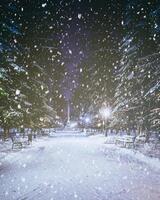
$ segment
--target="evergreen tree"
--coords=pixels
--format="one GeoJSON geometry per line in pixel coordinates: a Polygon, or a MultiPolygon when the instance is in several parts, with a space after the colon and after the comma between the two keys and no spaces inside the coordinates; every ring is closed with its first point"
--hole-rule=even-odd
{"type": "Polygon", "coordinates": [[[21,124],[22,115],[19,96],[19,92],[18,88],[21,86],[21,81],[19,81],[19,78],[24,76],[25,68],[18,63],[18,58],[21,56],[22,48],[19,42],[19,40],[22,36],[19,20],[20,20],[20,16],[18,14],[19,9],[15,2],[11,3],[2,3],[0,8],[1,16],[0,29],[1,27],[0,44],[0,59],[1,63],[0,70],[0,92],[1,90],[0,97],[0,124],[5,130],[5,138],[8,134],[7,129],[11,127],[15,127],[21,124]]]}
{"type": "Polygon", "coordinates": [[[151,123],[153,123],[153,116],[151,113],[151,111],[155,105],[156,109],[158,103],[155,96],[157,96],[158,90],[158,79],[159,73],[157,73],[158,62],[159,58],[158,47],[158,38],[155,39],[155,34],[153,28],[153,22],[155,25],[156,17],[152,15],[157,10],[158,2],[151,3],[151,2],[141,3],[136,1],[128,1],[126,9],[124,12],[124,20],[121,22],[124,27],[124,31],[125,35],[122,42],[121,41],[120,50],[122,57],[120,64],[116,72],[116,77],[117,85],[115,97],[116,101],[114,102],[115,107],[114,111],[115,119],[112,123],[112,125],[116,125],[120,128],[138,128],[147,129],[148,134],[151,127],[151,123]],[[152,86],[156,89],[154,91],[155,97],[153,94],[149,96],[147,91],[151,91],[152,86]]]}

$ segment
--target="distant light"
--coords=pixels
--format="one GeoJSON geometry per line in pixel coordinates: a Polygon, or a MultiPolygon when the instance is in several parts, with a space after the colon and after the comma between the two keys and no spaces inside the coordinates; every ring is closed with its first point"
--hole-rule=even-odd
{"type": "Polygon", "coordinates": [[[88,123],[92,120],[88,117],[86,117],[85,120],[86,123],[88,123]]]}
{"type": "Polygon", "coordinates": [[[100,113],[102,116],[103,117],[106,119],[110,117],[112,112],[111,108],[109,107],[105,107],[100,109],[100,113]]]}
{"type": "Polygon", "coordinates": [[[80,116],[80,120],[84,119],[82,118],[84,117],[80,116]]]}
{"type": "Polygon", "coordinates": [[[97,125],[98,127],[102,127],[100,126],[103,124],[99,123],[97,125]]]}

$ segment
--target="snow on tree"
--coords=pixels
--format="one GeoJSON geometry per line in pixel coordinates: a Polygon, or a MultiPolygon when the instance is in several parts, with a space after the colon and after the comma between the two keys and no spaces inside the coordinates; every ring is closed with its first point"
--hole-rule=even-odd
{"type": "MultiPolygon", "coordinates": [[[[156,11],[157,6],[160,6],[156,3],[152,3],[148,9],[148,3],[137,4],[137,0],[133,1],[129,1],[124,12],[124,18],[123,23],[125,35],[121,43],[120,47],[120,51],[122,56],[120,64],[116,72],[116,76],[117,86],[115,96],[115,106],[114,111],[115,119],[118,118],[111,124],[114,125],[118,124],[118,128],[127,128],[131,129],[141,127],[143,130],[146,129],[148,133],[154,122],[153,111],[157,113],[157,108],[158,104],[157,95],[159,87],[159,74],[157,71],[159,64],[158,42],[153,39],[152,35],[154,35],[153,24],[157,21],[153,15],[156,11]],[[156,91],[151,92],[152,89],[156,91]]],[[[156,118],[157,120],[158,114],[156,118]]]]}
{"type": "Polygon", "coordinates": [[[21,82],[17,80],[19,80],[20,76],[24,76],[25,70],[23,66],[19,63],[18,59],[21,55],[22,48],[19,42],[18,42],[21,37],[22,37],[22,33],[19,25],[19,21],[20,15],[18,15],[18,8],[16,4],[15,3],[11,3],[6,5],[2,3],[1,8],[1,20],[2,20],[0,25],[1,27],[1,41],[0,58],[1,56],[0,62],[1,60],[0,79],[1,84],[0,88],[1,92],[0,97],[0,113],[1,111],[0,120],[0,126],[2,126],[5,130],[5,136],[6,138],[8,133],[6,131],[9,127],[13,127],[21,124],[22,115],[19,96],[19,95],[15,93],[20,89],[21,82]]]}

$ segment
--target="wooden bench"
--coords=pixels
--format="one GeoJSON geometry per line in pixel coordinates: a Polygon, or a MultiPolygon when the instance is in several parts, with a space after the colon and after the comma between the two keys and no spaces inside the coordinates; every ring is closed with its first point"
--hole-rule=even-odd
{"type": "Polygon", "coordinates": [[[160,149],[160,135],[159,135],[155,137],[150,137],[148,141],[149,144],[152,144],[155,149],[160,149]]]}
{"type": "Polygon", "coordinates": [[[144,135],[138,135],[135,139],[134,145],[136,146],[134,147],[139,147],[144,145],[146,142],[146,137],[148,136],[144,135]]]}
{"type": "Polygon", "coordinates": [[[130,148],[128,147],[133,147],[134,149],[134,146],[135,136],[131,136],[127,135],[128,136],[121,136],[116,139],[116,143],[117,145],[121,145],[123,147],[130,148]]]}
{"type": "Polygon", "coordinates": [[[21,141],[18,139],[21,139],[16,137],[16,136],[12,137],[11,136],[12,144],[12,149],[15,147],[22,148],[22,146],[23,146],[21,141]]]}
{"type": "Polygon", "coordinates": [[[28,137],[28,140],[27,138],[23,138],[15,136],[13,137],[11,137],[12,143],[12,149],[15,147],[20,148],[24,147],[23,146],[31,144],[32,141],[33,140],[28,137]]]}

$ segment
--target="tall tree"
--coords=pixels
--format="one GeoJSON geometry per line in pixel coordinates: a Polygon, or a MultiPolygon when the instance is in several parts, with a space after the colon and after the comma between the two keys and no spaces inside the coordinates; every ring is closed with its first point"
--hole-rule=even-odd
{"type": "Polygon", "coordinates": [[[151,127],[151,110],[153,109],[153,105],[157,106],[157,102],[156,98],[150,98],[146,92],[151,90],[149,89],[155,86],[156,90],[154,93],[156,95],[158,88],[158,75],[157,70],[159,57],[158,48],[158,43],[159,39],[155,37],[153,26],[157,20],[153,14],[157,10],[158,2],[150,2],[142,3],[135,1],[127,1],[128,3],[124,12],[124,20],[121,22],[124,27],[124,33],[125,35],[122,42],[121,41],[120,49],[122,57],[121,61],[116,73],[117,86],[116,90],[115,99],[116,99],[115,104],[114,114],[115,116],[113,124],[117,125],[120,128],[135,128],[140,126],[144,129],[147,129],[148,134],[151,127]]]}
{"type": "Polygon", "coordinates": [[[0,7],[1,17],[0,26],[1,30],[0,41],[1,39],[0,48],[0,59],[1,63],[0,72],[0,91],[1,89],[0,98],[0,122],[1,126],[5,129],[5,134],[7,134],[6,130],[11,126],[15,126],[21,123],[22,116],[20,102],[19,96],[19,92],[18,88],[19,88],[21,84],[20,77],[23,77],[25,72],[25,68],[19,64],[18,59],[21,55],[23,49],[22,48],[18,40],[22,37],[21,27],[19,21],[20,21],[19,8],[15,2],[11,3],[2,3],[0,7]]]}

